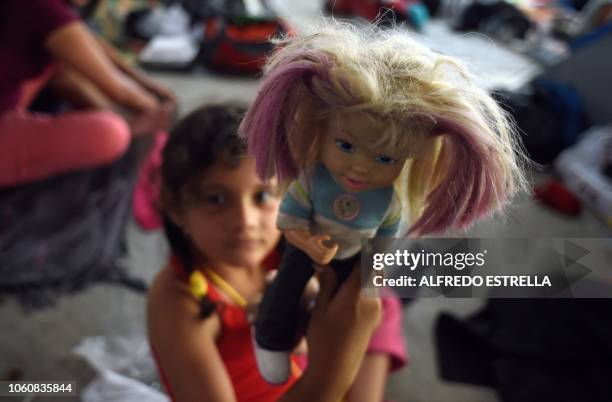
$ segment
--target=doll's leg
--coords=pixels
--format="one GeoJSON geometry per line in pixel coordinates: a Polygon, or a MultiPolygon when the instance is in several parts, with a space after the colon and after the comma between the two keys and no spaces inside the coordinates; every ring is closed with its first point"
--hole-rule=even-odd
{"type": "Polygon", "coordinates": [[[338,287],[345,281],[354,269],[359,269],[359,266],[355,266],[356,262],[358,264],[360,257],[360,253],[356,254],[356,255],[344,260],[332,260],[331,264],[338,279],[337,286],[338,287]]]}
{"type": "Polygon", "coordinates": [[[299,301],[307,282],[313,275],[314,271],[310,257],[301,250],[287,243],[278,272],[272,283],[267,288],[259,308],[258,317],[255,325],[256,333],[256,339],[259,345],[270,350],[291,350],[295,343],[298,324],[299,301]]]}
{"type": "Polygon", "coordinates": [[[258,366],[263,378],[272,383],[282,383],[287,380],[289,373],[289,360],[290,352],[295,345],[299,321],[299,307],[300,299],[307,282],[312,276],[314,271],[310,257],[300,249],[288,244],[283,254],[281,265],[276,276],[271,284],[267,288],[259,308],[258,317],[255,324],[255,349],[258,366]]]}

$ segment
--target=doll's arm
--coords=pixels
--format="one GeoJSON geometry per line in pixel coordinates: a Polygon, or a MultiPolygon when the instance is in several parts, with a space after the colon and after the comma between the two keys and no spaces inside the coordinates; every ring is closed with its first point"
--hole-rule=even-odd
{"type": "Polygon", "coordinates": [[[312,203],[310,189],[312,186],[310,182],[310,174],[303,171],[296,180],[291,183],[284,197],[279,210],[278,225],[289,243],[305,252],[316,264],[326,265],[333,259],[338,250],[338,244],[323,244],[332,238],[327,235],[312,235],[308,229],[312,218],[312,203]]]}
{"type": "Polygon", "coordinates": [[[283,233],[288,242],[308,254],[313,261],[321,265],[327,265],[334,257],[338,250],[338,244],[333,243],[330,247],[323,243],[332,239],[329,235],[312,235],[308,230],[296,229],[288,229],[283,231],[283,233]]]}

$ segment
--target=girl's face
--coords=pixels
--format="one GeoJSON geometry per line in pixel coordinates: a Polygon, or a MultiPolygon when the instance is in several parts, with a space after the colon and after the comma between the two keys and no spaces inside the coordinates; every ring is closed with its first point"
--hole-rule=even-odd
{"type": "Polygon", "coordinates": [[[276,219],[280,202],[275,183],[266,185],[256,176],[254,158],[245,158],[240,161],[238,166],[230,167],[222,162],[217,163],[206,171],[203,176],[182,193],[183,205],[180,212],[172,214],[173,220],[179,225],[208,263],[214,266],[225,265],[236,267],[257,267],[263,259],[276,245],[280,237],[280,233],[276,227],[276,219]]]}
{"type": "Polygon", "coordinates": [[[407,157],[401,153],[384,144],[377,144],[386,128],[383,124],[372,119],[365,113],[352,113],[348,114],[341,114],[338,119],[331,119],[324,132],[320,158],[322,162],[328,169],[338,184],[347,192],[353,193],[387,187],[393,184],[401,172],[407,157]]]}

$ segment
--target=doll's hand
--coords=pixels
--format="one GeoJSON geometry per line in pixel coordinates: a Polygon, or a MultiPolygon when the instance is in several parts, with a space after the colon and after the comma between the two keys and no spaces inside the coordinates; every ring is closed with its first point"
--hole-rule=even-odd
{"type": "Polygon", "coordinates": [[[327,265],[335,256],[338,250],[338,244],[334,243],[329,246],[323,243],[330,241],[331,237],[328,235],[313,235],[307,240],[306,249],[304,250],[310,257],[314,262],[320,265],[327,265]]]}

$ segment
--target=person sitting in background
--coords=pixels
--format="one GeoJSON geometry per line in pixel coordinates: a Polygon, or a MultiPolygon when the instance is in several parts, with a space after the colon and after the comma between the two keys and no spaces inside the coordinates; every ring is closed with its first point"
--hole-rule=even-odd
{"type": "Polygon", "coordinates": [[[0,188],[40,180],[63,172],[106,164],[118,159],[127,149],[132,137],[168,128],[175,102],[174,96],[169,90],[138,73],[122,62],[109,45],[98,41],[72,9],[71,5],[82,5],[83,1],[35,0],[24,2],[17,0],[5,0],[0,5],[2,20],[0,27],[0,107],[0,188]],[[63,93],[70,95],[83,110],[52,115],[28,112],[27,108],[43,86],[53,78],[55,85],[63,86],[63,93]],[[116,109],[126,115],[125,119],[111,109],[116,109]]]}

